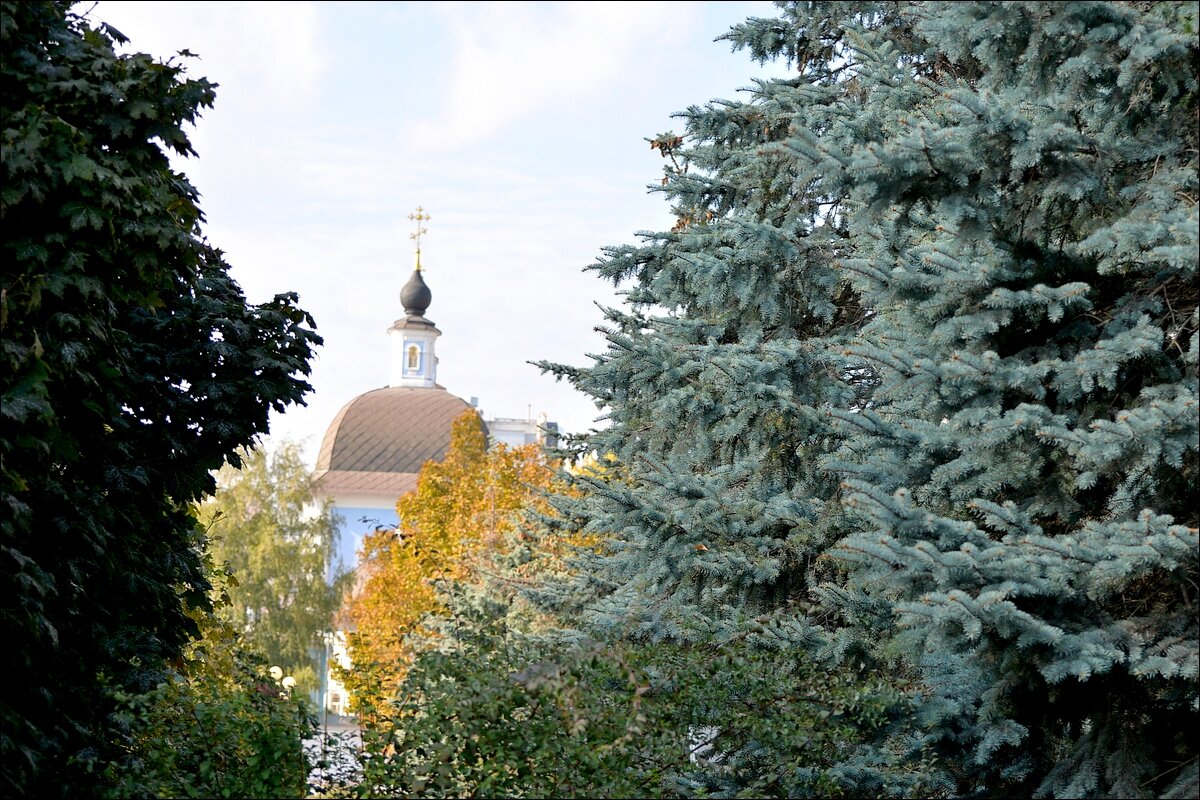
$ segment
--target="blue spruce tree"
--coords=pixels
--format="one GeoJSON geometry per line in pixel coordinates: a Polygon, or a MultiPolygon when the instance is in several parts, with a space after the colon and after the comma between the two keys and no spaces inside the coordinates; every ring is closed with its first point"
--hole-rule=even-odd
{"type": "Polygon", "coordinates": [[[841,111],[820,96],[836,96],[839,72],[808,52],[790,58],[805,62],[805,81],[757,82],[746,101],[717,101],[684,112],[685,135],[661,134],[650,142],[668,160],[662,187],[678,220],[672,231],[642,234],[643,245],[610,248],[592,270],[625,289],[627,309],[607,309],[609,347],[589,368],[542,364],[594,398],[612,424],[589,435],[580,448],[602,454],[602,469],[576,476],[585,488],[582,500],[562,500],[564,515],[607,542],[581,572],[572,600],[594,626],[652,640],[709,642],[747,636],[779,644],[823,640],[805,614],[817,559],[843,535],[837,476],[821,468],[821,458],[833,454],[841,440],[825,408],[856,409],[865,403],[875,379],[871,370],[855,368],[829,341],[848,341],[867,317],[857,292],[841,275],[836,261],[844,255],[848,232],[840,207],[845,198],[845,175],[828,173],[822,163],[798,160],[787,141],[799,118],[815,128],[827,127],[841,111]]]}
{"type": "MultiPolygon", "coordinates": [[[[839,264],[850,252],[847,206],[853,175],[835,160],[808,157],[816,150],[795,138],[797,130],[831,131],[853,142],[853,121],[869,124],[868,96],[845,84],[846,29],[862,24],[889,36],[907,36],[894,11],[844,3],[816,22],[812,38],[780,41],[804,10],[786,10],[782,21],[751,21],[726,37],[761,61],[781,54],[798,68],[801,78],[756,82],[743,101],[716,101],[684,112],[684,135],[660,134],[650,142],[667,159],[663,187],[678,220],[672,231],[643,234],[642,246],[610,248],[594,270],[627,290],[627,308],[609,310],[608,349],[588,369],[544,364],[595,398],[613,423],[581,444],[602,454],[602,470],[581,475],[582,496],[558,501],[564,517],[603,542],[595,552],[584,552],[568,588],[540,596],[580,624],[580,635],[613,634],[638,642],[670,642],[703,662],[719,648],[754,647],[773,653],[781,685],[818,663],[837,670],[869,670],[875,654],[846,623],[847,609],[815,604],[814,590],[822,580],[842,582],[844,569],[825,554],[851,529],[840,500],[839,475],[824,467],[843,442],[829,409],[850,413],[864,409],[878,380],[872,369],[843,354],[871,313],[839,264]]],[[[811,794],[817,784],[854,796],[928,792],[942,780],[920,760],[901,765],[904,755],[920,755],[921,742],[887,724],[871,731],[884,741],[876,748],[845,741],[831,767],[787,746],[786,719],[769,734],[741,738],[727,721],[715,746],[723,761],[699,785],[709,792],[767,791],[737,783],[752,771],[779,776],[769,790],[780,795],[811,794]]],[[[727,707],[770,718],[774,710],[746,703],[745,676],[718,672],[727,707]]],[[[787,714],[822,713],[789,701],[787,714]]],[[[886,674],[902,685],[910,676],[899,668],[886,674]]],[[[697,713],[698,730],[719,715],[697,713]]]]}
{"type": "MultiPolygon", "coordinates": [[[[903,51],[865,32],[851,44],[861,90],[879,98],[872,108],[908,108],[876,116],[847,155],[853,182],[848,223],[852,251],[841,263],[874,314],[848,349],[881,381],[868,408],[858,414],[829,410],[848,438],[830,467],[844,476],[848,504],[860,514],[861,530],[836,548],[855,573],[847,585],[824,592],[826,599],[849,607],[881,609],[881,633],[922,670],[933,692],[924,721],[958,774],[962,791],[1048,796],[1194,796],[1198,787],[1194,731],[1197,720],[1197,74],[1197,4],[962,4],[903,8],[912,36],[903,51]]],[[[809,132],[819,152],[846,154],[843,143],[809,132]]]]}
{"type": "Polygon", "coordinates": [[[860,659],[921,680],[920,715],[879,747],[847,751],[843,784],[862,791],[896,753],[936,753],[961,795],[1194,797],[1199,786],[1194,728],[1197,721],[1197,242],[1197,3],[783,4],[778,19],[751,19],[724,37],[759,60],[784,59],[796,69],[789,79],[757,82],[743,102],[715,102],[686,111],[684,136],[661,135],[652,142],[670,160],[663,189],[680,220],[673,231],[644,235],[643,246],[611,249],[595,269],[627,290],[628,308],[609,312],[608,348],[586,369],[546,365],[598,400],[613,424],[585,443],[613,460],[579,501],[561,503],[570,518],[605,540],[560,600],[595,628],[635,638],[704,644],[740,640],[830,660],[860,659]]]}

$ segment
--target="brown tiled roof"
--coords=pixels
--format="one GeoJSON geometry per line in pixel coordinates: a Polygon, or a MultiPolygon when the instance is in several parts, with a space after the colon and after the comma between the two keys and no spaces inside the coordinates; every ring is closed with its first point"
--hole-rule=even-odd
{"type": "Polygon", "coordinates": [[[418,473],[395,473],[352,471],[324,471],[318,473],[313,487],[318,493],[328,495],[383,495],[397,499],[417,487],[418,473]]]}
{"type": "Polygon", "coordinates": [[[343,407],[328,428],[316,464],[317,489],[325,493],[402,494],[415,485],[415,475],[426,461],[442,459],[449,448],[451,423],[471,407],[466,402],[441,388],[387,387],[362,394],[343,407]],[[409,480],[412,484],[396,493],[409,480]]]}

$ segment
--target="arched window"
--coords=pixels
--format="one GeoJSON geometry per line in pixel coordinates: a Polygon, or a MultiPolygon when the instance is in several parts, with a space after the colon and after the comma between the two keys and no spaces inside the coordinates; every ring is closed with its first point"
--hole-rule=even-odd
{"type": "Polygon", "coordinates": [[[413,344],[408,347],[407,364],[407,369],[411,371],[419,371],[420,354],[420,350],[418,346],[413,344]]]}

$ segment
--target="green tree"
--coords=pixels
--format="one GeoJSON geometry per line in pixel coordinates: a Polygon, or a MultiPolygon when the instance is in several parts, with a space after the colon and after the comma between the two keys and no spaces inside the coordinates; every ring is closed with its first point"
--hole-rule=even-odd
{"type": "Polygon", "coordinates": [[[680,221],[673,230],[609,252],[596,271],[628,288],[629,308],[610,311],[609,347],[586,368],[545,365],[605,405],[614,424],[585,444],[613,455],[615,480],[585,479],[592,491],[561,503],[565,516],[605,540],[558,599],[588,626],[636,640],[748,641],[844,664],[850,656],[922,684],[916,726],[845,754],[858,779],[887,781],[888,755],[935,753],[960,794],[1066,796],[1194,796],[1200,784],[1194,729],[1197,721],[1197,326],[1198,23],[1196,3],[850,3],[784,3],[777,19],[750,19],[724,37],[759,60],[782,59],[795,68],[788,78],[757,82],[744,102],[716,101],[684,112],[685,134],[656,136],[652,144],[670,158],[664,188],[680,221]]]}
{"type": "MultiPolygon", "coordinates": [[[[194,615],[202,635],[190,643],[156,686],[139,694],[116,690],[115,739],[109,762],[97,765],[97,779],[88,796],[110,797],[272,798],[305,796],[309,766],[302,750],[304,738],[315,734],[316,722],[301,693],[290,688],[272,673],[265,655],[220,616],[197,610],[194,615]]],[[[219,610],[229,603],[230,575],[219,569],[212,574],[214,603],[219,610]]]]}
{"type": "Polygon", "coordinates": [[[319,666],[312,655],[322,646],[322,635],[332,629],[333,616],[341,602],[349,573],[328,574],[336,533],[328,500],[323,508],[312,508],[311,477],[298,444],[284,441],[274,446],[261,446],[240,455],[241,468],[225,465],[217,475],[217,494],[200,506],[200,518],[210,533],[212,558],[231,572],[236,582],[228,591],[230,602],[218,612],[276,665],[295,678],[303,692],[317,688],[319,666]]]}
{"type": "Polygon", "coordinates": [[[268,413],[299,401],[310,388],[303,379],[319,336],[291,293],[259,305],[248,304],[218,251],[203,239],[196,189],[169,162],[166,149],[182,156],[193,154],[185,129],[215,98],[212,83],[186,78],[181,63],[113,52],[120,33],[70,13],[68,2],[5,2],[0,5],[3,179],[0,199],[5,267],[0,302],[2,420],[0,494],[5,600],[0,620],[7,647],[0,665],[11,687],[0,710],[0,778],[5,794],[49,796],[86,792],[85,770],[104,741],[111,707],[102,686],[138,692],[159,683],[166,660],[176,657],[198,629],[187,609],[208,607],[209,581],[200,556],[203,536],[191,505],[215,487],[212,473],[268,427],[268,413]]]}
{"type": "MultiPolygon", "coordinates": [[[[452,425],[450,446],[443,460],[424,464],[415,489],[398,500],[397,507],[400,522],[396,529],[367,534],[362,547],[361,583],[344,608],[344,616],[355,628],[350,638],[350,653],[356,669],[374,669],[383,672],[390,690],[402,674],[415,649],[410,637],[432,618],[445,612],[433,582],[463,578],[472,572],[511,533],[517,513],[536,506],[556,474],[545,453],[536,444],[512,448],[499,444],[490,448],[478,412],[467,410],[452,425]]],[[[349,687],[353,692],[356,679],[351,677],[349,687]]]]}
{"type": "MultiPolygon", "coordinates": [[[[577,636],[575,615],[548,611],[541,600],[569,568],[571,554],[595,543],[566,527],[545,525],[545,500],[532,490],[522,506],[510,510],[490,546],[472,548],[468,566],[456,580],[437,580],[433,587],[441,613],[424,621],[432,636],[419,643],[396,691],[385,689],[371,670],[357,688],[372,692],[374,714],[364,718],[368,757],[358,792],[369,796],[640,797],[740,794],[761,797],[927,795],[946,787],[926,780],[927,766],[919,764],[907,774],[892,770],[887,783],[874,779],[878,771],[843,763],[862,743],[911,722],[912,699],[894,679],[871,675],[861,662],[832,668],[791,651],[766,649],[736,638],[719,645],[633,642],[577,636]]],[[[600,475],[604,469],[592,464],[584,469],[600,475]]]]}
{"type": "Polygon", "coordinates": [[[927,796],[931,787],[917,780],[882,786],[839,764],[860,740],[908,716],[908,699],[883,679],[862,676],[855,667],[833,671],[806,659],[737,642],[716,646],[591,641],[563,642],[515,625],[512,604],[486,601],[476,586],[444,586],[443,600],[455,613],[441,648],[418,654],[394,699],[391,735],[366,738],[377,754],[367,762],[363,787],[370,796],[421,795],[436,797],[619,797],[726,796],[778,797],[839,796],[876,798],[884,792],[927,796]]]}

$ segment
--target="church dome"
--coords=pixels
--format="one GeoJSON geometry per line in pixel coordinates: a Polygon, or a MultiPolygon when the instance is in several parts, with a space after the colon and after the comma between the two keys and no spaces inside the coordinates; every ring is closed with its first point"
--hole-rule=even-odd
{"type": "Polygon", "coordinates": [[[424,281],[420,269],[414,271],[409,280],[401,290],[400,298],[402,306],[407,314],[417,316],[423,316],[431,302],[431,291],[424,281]]]}
{"type": "Polygon", "coordinates": [[[367,392],[353,399],[339,411],[326,432],[316,464],[316,487],[322,494],[393,495],[397,498],[416,486],[416,474],[426,461],[443,459],[449,447],[451,424],[472,406],[439,386],[433,388],[389,387],[367,392]]]}

